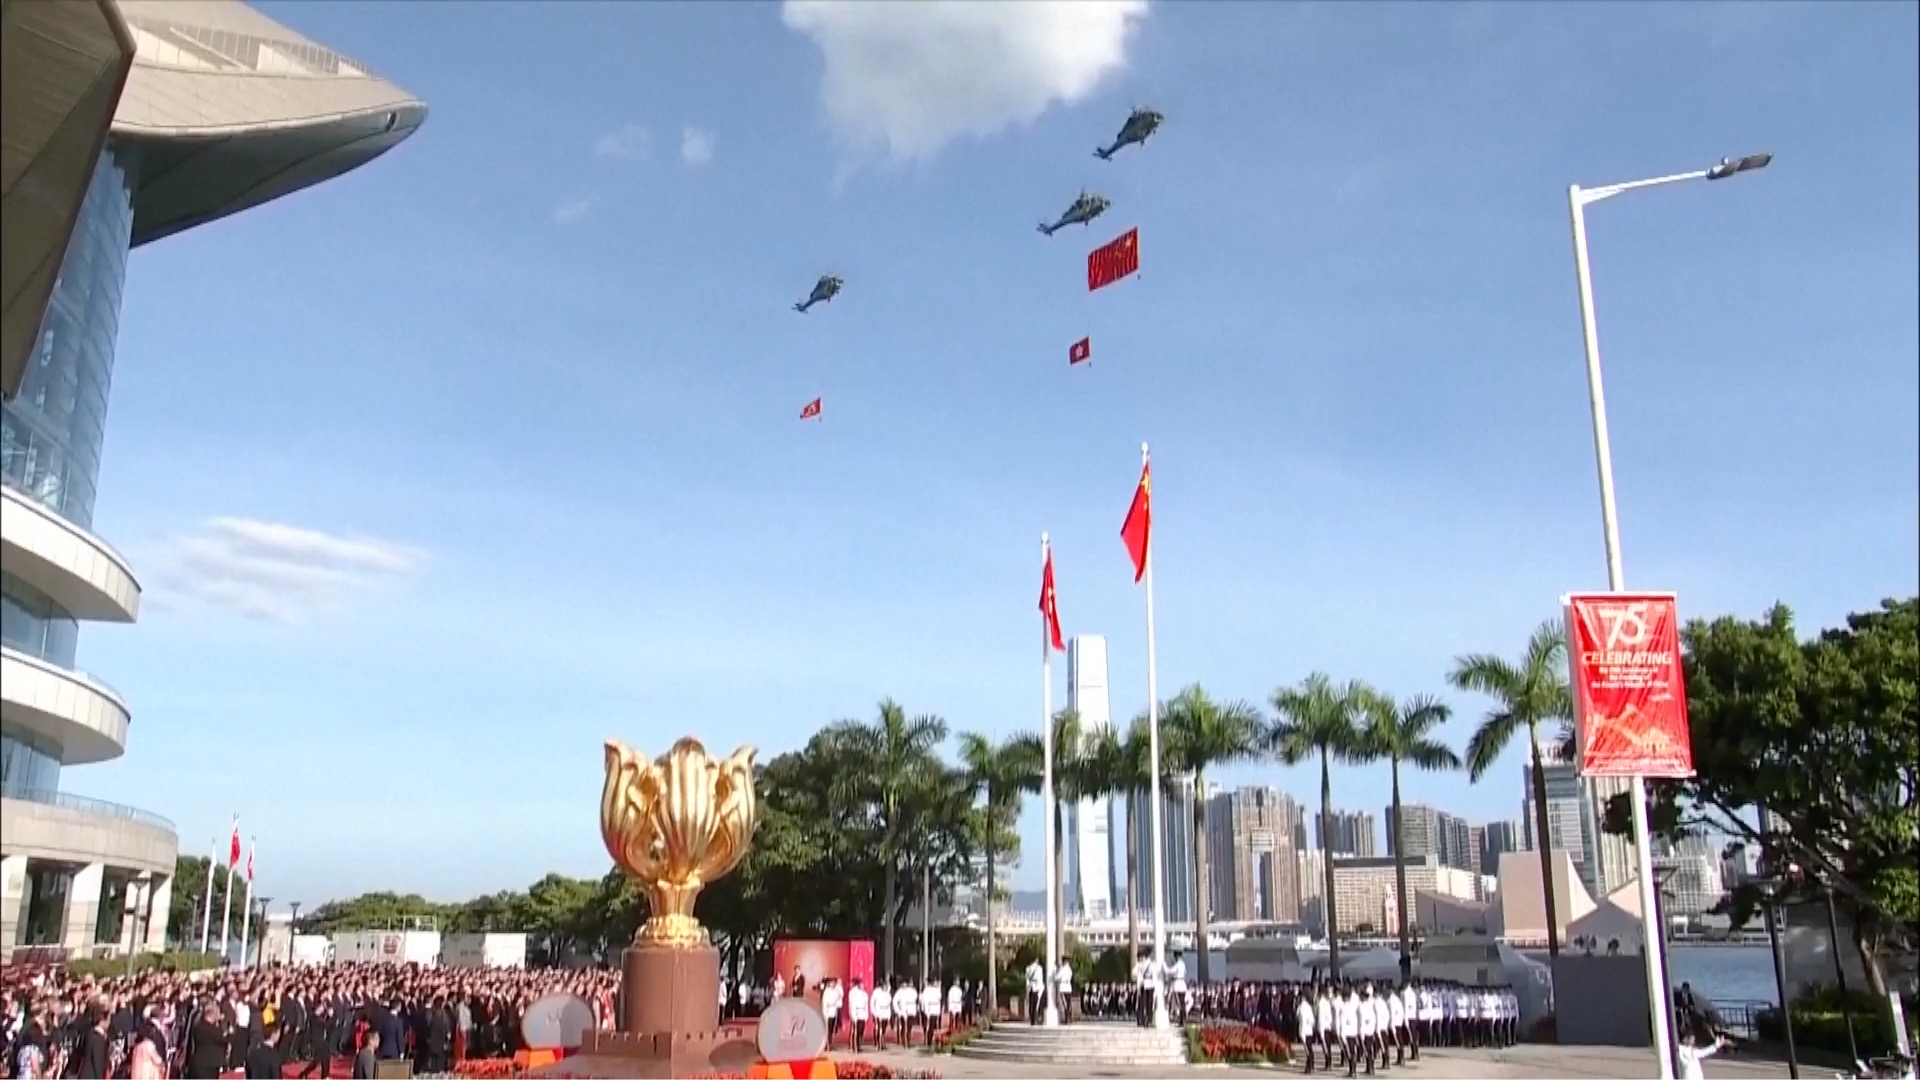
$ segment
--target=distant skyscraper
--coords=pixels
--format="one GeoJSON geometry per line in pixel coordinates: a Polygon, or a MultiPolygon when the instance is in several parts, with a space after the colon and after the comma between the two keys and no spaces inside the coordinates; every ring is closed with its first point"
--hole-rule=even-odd
{"type": "Polygon", "coordinates": [[[1374,815],[1360,811],[1334,811],[1330,814],[1332,837],[1326,835],[1327,828],[1317,813],[1313,815],[1316,844],[1319,849],[1339,855],[1362,857],[1373,857],[1377,854],[1376,837],[1378,831],[1374,815]]]}
{"type": "Polygon", "coordinates": [[[1406,857],[1412,859],[1432,857],[1438,865],[1476,872],[1479,861],[1478,843],[1473,840],[1473,829],[1464,819],[1422,804],[1402,804],[1406,819],[1403,829],[1395,830],[1392,805],[1388,804],[1385,809],[1387,854],[1396,855],[1396,845],[1404,839],[1406,857]]]}
{"type": "Polygon", "coordinates": [[[1517,822],[1510,820],[1490,822],[1485,826],[1481,854],[1480,874],[1497,877],[1500,854],[1521,850],[1522,829],[1517,822]]]}
{"type": "Polygon", "coordinates": [[[1582,781],[1587,789],[1587,811],[1590,821],[1588,826],[1595,857],[1596,870],[1594,878],[1599,887],[1594,896],[1608,895],[1637,878],[1637,863],[1635,849],[1627,836],[1608,833],[1604,830],[1607,808],[1614,796],[1628,794],[1630,782],[1624,778],[1605,777],[1582,781]]]}
{"type": "Polygon", "coordinates": [[[1208,851],[1212,890],[1212,913],[1219,919],[1295,922],[1299,920],[1299,896],[1298,865],[1293,840],[1302,811],[1293,799],[1272,787],[1248,787],[1212,796],[1208,803],[1208,851]]]}
{"type": "MultiPolygon", "coordinates": [[[[1549,838],[1553,850],[1567,852],[1584,885],[1597,899],[1607,895],[1599,890],[1599,863],[1594,836],[1594,823],[1585,785],[1572,763],[1559,760],[1551,747],[1542,746],[1549,838]]],[[[1523,767],[1523,848],[1537,851],[1539,844],[1535,832],[1536,816],[1533,803],[1533,768],[1530,763],[1523,767]]]]}
{"type": "MultiPolygon", "coordinates": [[[[1163,871],[1165,875],[1166,917],[1169,922],[1191,921],[1194,917],[1193,862],[1194,824],[1193,820],[1194,784],[1191,777],[1175,777],[1162,784],[1163,871]]],[[[1153,909],[1150,798],[1144,794],[1134,796],[1137,836],[1128,836],[1128,842],[1134,845],[1137,873],[1134,891],[1136,907],[1143,916],[1150,916],[1153,909]]]]}
{"type": "MultiPolygon", "coordinates": [[[[1066,867],[1064,894],[1066,907],[1092,918],[1106,918],[1114,914],[1114,889],[1111,813],[1105,797],[1067,805],[1065,809],[1066,867]]],[[[1106,639],[1097,635],[1075,635],[1068,644],[1068,707],[1078,713],[1084,735],[1090,736],[1111,728],[1106,639]]]]}

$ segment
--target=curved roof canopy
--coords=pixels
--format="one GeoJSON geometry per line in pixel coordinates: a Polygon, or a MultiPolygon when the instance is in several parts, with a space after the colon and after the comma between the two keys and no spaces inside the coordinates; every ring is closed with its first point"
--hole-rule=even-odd
{"type": "Polygon", "coordinates": [[[339,175],[369,161],[410,135],[426,118],[425,104],[353,61],[286,28],[236,0],[121,0],[121,8],[137,46],[133,67],[112,124],[113,140],[127,151],[125,164],[134,178],[135,246],[245,209],[339,175]]]}

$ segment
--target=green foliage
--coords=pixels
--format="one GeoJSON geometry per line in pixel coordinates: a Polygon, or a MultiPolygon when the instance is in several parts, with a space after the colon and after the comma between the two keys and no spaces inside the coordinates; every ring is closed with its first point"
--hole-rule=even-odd
{"type": "MultiPolygon", "coordinates": [[[[201,922],[200,909],[205,900],[210,857],[177,856],[171,887],[168,928],[171,941],[183,945],[197,945],[201,922]]],[[[212,868],[214,884],[213,902],[217,918],[227,884],[228,872],[224,864],[212,868]]]]}
{"type": "MultiPolygon", "coordinates": [[[[213,968],[217,963],[216,958],[210,954],[194,951],[176,951],[157,953],[143,953],[135,958],[135,972],[161,971],[172,972],[189,972],[213,968]]],[[[66,967],[70,975],[100,979],[122,977],[127,973],[126,959],[87,959],[69,960],[66,967]]]]}
{"type": "MultiPolygon", "coordinates": [[[[1785,605],[1776,605],[1758,622],[1729,617],[1689,623],[1682,631],[1695,778],[1655,785],[1654,827],[1670,835],[1709,829],[1757,843],[1776,872],[1794,865],[1809,873],[1778,885],[1777,898],[1789,903],[1812,897],[1821,880],[1833,885],[1837,901],[1848,916],[1876,991],[1885,987],[1876,957],[1887,943],[1909,937],[1920,914],[1920,878],[1912,853],[1920,816],[1920,598],[1884,601],[1879,610],[1849,616],[1846,625],[1802,642],[1785,605]],[[1764,833],[1758,824],[1761,807],[1786,824],[1764,833]]],[[[1751,886],[1734,894],[1734,917],[1744,919],[1764,897],[1751,886]]],[[[1608,808],[1608,830],[1630,832],[1624,797],[1608,808]]]]}

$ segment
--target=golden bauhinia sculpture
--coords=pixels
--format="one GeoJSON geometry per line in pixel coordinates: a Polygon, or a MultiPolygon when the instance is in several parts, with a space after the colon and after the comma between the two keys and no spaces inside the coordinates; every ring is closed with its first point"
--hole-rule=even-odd
{"type": "Polygon", "coordinates": [[[701,742],[689,737],[677,741],[667,753],[652,761],[618,741],[607,741],[601,820],[603,840],[614,862],[647,891],[650,917],[635,935],[635,943],[688,949],[709,945],[709,937],[694,916],[694,904],[702,888],[733,870],[745,855],[758,822],[753,770],[756,749],[745,745],[724,761],[710,758],[701,742]]]}

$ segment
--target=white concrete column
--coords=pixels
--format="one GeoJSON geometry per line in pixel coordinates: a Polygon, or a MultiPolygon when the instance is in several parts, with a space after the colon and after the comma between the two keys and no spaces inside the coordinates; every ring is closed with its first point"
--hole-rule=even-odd
{"type": "Polygon", "coordinates": [[[61,943],[70,956],[88,956],[95,942],[95,932],[103,884],[104,863],[91,863],[75,872],[71,881],[65,922],[61,943]]]}
{"type": "Polygon", "coordinates": [[[171,875],[156,875],[151,890],[151,916],[146,928],[144,951],[157,953],[165,950],[170,916],[172,880],[171,875]]]}
{"type": "Polygon", "coordinates": [[[23,904],[27,870],[27,857],[20,855],[8,855],[0,858],[0,957],[9,957],[18,939],[21,921],[24,917],[23,904]]]}

